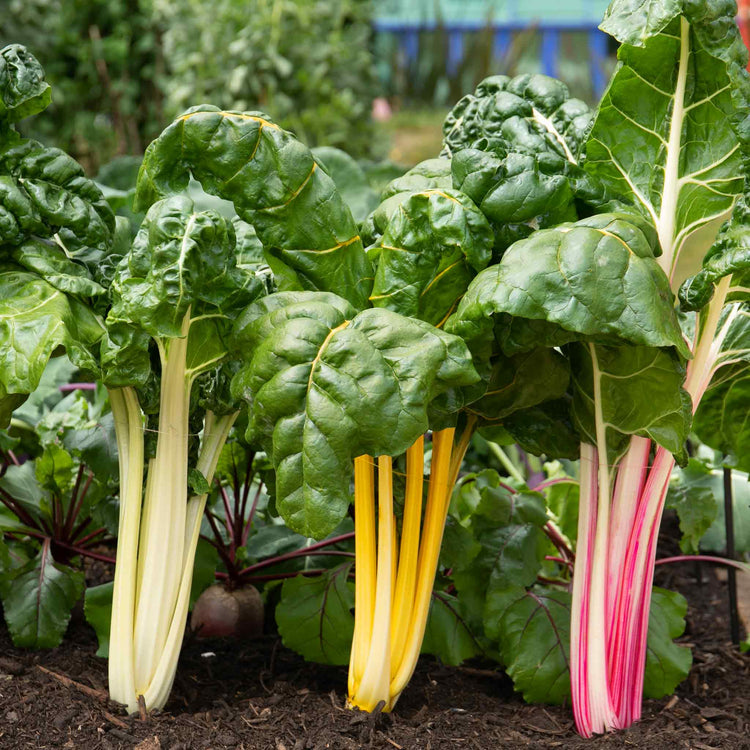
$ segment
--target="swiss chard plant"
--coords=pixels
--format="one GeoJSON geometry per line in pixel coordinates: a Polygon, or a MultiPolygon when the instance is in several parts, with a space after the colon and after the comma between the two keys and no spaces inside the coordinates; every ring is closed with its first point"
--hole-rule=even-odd
{"type": "MultiPolygon", "coordinates": [[[[658,525],[675,459],[685,460],[684,444],[693,414],[713,380],[718,404],[744,369],[748,352],[743,336],[747,298],[744,205],[747,99],[746,54],[734,23],[734,3],[655,3],[652,8],[617,0],[610,7],[602,27],[620,41],[620,63],[589,128],[575,145],[564,134],[565,119],[548,131],[548,142],[564,156],[579,218],[532,234],[508,248],[499,264],[482,272],[470,287],[448,328],[464,336],[480,362],[544,346],[563,352],[571,373],[566,419],[581,439],[581,488],[571,624],[571,677],[576,724],[583,735],[627,726],[640,716],[649,611],[658,525]],[[686,314],[678,318],[675,295],[679,289],[681,308],[686,314]]],[[[489,112],[500,138],[514,129],[506,99],[498,94],[489,112]]]]}

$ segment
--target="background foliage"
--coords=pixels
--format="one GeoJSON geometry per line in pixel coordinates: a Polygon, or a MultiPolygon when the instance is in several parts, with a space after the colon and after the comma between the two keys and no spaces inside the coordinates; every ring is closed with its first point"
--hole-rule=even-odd
{"type": "Polygon", "coordinates": [[[6,0],[0,32],[0,45],[23,43],[41,62],[55,95],[47,117],[32,125],[22,124],[23,133],[62,147],[80,161],[91,175],[117,154],[140,154],[173,117],[194,104],[211,103],[226,109],[261,109],[308,144],[340,146],[356,157],[379,157],[379,144],[369,113],[377,89],[370,47],[370,3],[366,0],[257,0],[250,5],[240,0],[33,0],[6,0]]]}

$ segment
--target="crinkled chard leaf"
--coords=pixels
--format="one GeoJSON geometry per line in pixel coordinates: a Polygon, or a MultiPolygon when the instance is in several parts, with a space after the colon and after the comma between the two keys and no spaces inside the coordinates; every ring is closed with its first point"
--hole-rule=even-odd
{"type": "Polygon", "coordinates": [[[29,239],[12,249],[11,256],[14,261],[24,268],[37,274],[59,291],[85,298],[103,295],[106,291],[100,284],[93,280],[87,269],[67,256],[60,246],[47,240],[29,239]]]}
{"type": "Polygon", "coordinates": [[[685,375],[685,367],[676,355],[668,349],[627,346],[610,347],[591,344],[573,344],[570,349],[573,390],[573,419],[584,438],[592,444],[597,444],[597,423],[606,425],[607,451],[616,456],[627,447],[630,435],[638,435],[650,438],[676,456],[686,460],[684,444],[691,424],[692,402],[688,393],[681,388],[685,375]],[[648,399],[643,398],[644,393],[650,394],[648,399]]]}
{"type": "Polygon", "coordinates": [[[443,126],[445,149],[451,155],[465,148],[479,148],[502,155],[511,151],[530,154],[548,154],[570,162],[575,161],[591,118],[591,113],[585,102],[570,98],[567,87],[558,80],[542,75],[521,75],[514,78],[498,75],[486,79],[478,85],[474,93],[463,97],[448,115],[443,126]]]}
{"type": "Polygon", "coordinates": [[[311,578],[301,576],[289,579],[282,585],[281,598],[275,610],[276,622],[284,645],[302,655],[306,660],[321,663],[343,665],[349,662],[354,624],[352,609],[354,605],[354,584],[348,580],[351,565],[347,564],[311,578]]]}
{"type": "Polygon", "coordinates": [[[451,313],[466,290],[471,279],[489,263],[491,257],[492,231],[485,217],[467,197],[460,192],[448,190],[429,190],[409,195],[397,208],[378,244],[379,256],[371,300],[373,306],[389,309],[439,326],[451,313]]]}
{"type": "Polygon", "coordinates": [[[98,187],[84,176],[83,168],[62,150],[46,147],[32,139],[4,148],[0,142],[0,243],[17,244],[32,234],[48,238],[56,234],[70,256],[82,262],[98,281],[99,262],[109,254],[115,230],[115,217],[98,187]]]}
{"type": "Polygon", "coordinates": [[[573,191],[568,178],[561,170],[558,160],[531,154],[511,152],[502,158],[478,149],[463,149],[452,158],[453,185],[472,199],[490,221],[494,232],[495,259],[499,260],[506,248],[516,241],[529,236],[533,231],[577,219],[577,214],[573,201],[573,191]]]}
{"type": "Polygon", "coordinates": [[[352,462],[357,455],[400,455],[428,428],[428,408],[432,400],[447,390],[471,384],[478,379],[463,341],[423,322],[381,309],[369,309],[359,313],[346,301],[329,293],[287,293],[273,294],[252,306],[239,318],[235,330],[235,348],[254,355],[233,380],[233,393],[250,402],[249,440],[261,438],[269,450],[276,472],[276,506],[291,528],[307,536],[322,537],[338,524],[349,506],[352,462]]]}
{"type": "Polygon", "coordinates": [[[378,252],[376,244],[386,229],[392,217],[402,202],[406,200],[410,195],[431,190],[446,190],[452,188],[451,163],[448,158],[437,158],[423,161],[390,182],[382,192],[380,197],[381,203],[366,219],[362,227],[363,240],[368,247],[368,254],[371,259],[376,258],[378,252]]]}
{"type": "Polygon", "coordinates": [[[136,209],[144,209],[159,199],[186,189],[191,175],[210,193],[232,202],[240,218],[253,226],[263,244],[266,256],[283,289],[335,290],[358,308],[366,307],[371,284],[372,273],[352,216],[331,179],[317,163],[307,148],[261,113],[225,112],[207,104],[190,110],[176,120],[148,147],[139,176],[136,197],[136,209]]]}
{"type": "Polygon", "coordinates": [[[12,44],[0,49],[0,121],[4,120],[13,123],[42,111],[49,105],[51,98],[51,89],[44,79],[44,72],[40,64],[22,45],[12,44]]]}
{"type": "Polygon", "coordinates": [[[23,648],[51,648],[60,644],[68,624],[72,608],[84,592],[84,573],[56,564],[52,558],[47,540],[39,555],[13,574],[11,584],[7,586],[3,596],[3,607],[6,623],[15,646],[23,648]]]}
{"type": "Polygon", "coordinates": [[[534,231],[578,218],[574,198],[598,194],[579,166],[579,153],[592,114],[581,100],[569,98],[567,87],[559,81],[542,75],[522,75],[514,78],[493,76],[480,83],[475,92],[459,101],[444,122],[445,152],[452,156],[453,186],[467,194],[487,216],[494,228],[496,260],[514,242],[528,236],[534,231]]]}
{"type": "Polygon", "coordinates": [[[577,339],[616,340],[657,347],[673,346],[684,355],[688,353],[673,306],[673,298],[666,277],[653,258],[654,237],[647,225],[633,223],[629,217],[613,214],[601,214],[575,223],[537,232],[512,246],[498,264],[482,271],[472,282],[455,315],[448,322],[446,329],[463,337],[482,360],[494,346],[494,316],[502,313],[498,335],[501,346],[507,354],[541,345],[558,346],[577,339]],[[527,325],[531,326],[530,335],[522,334],[527,325]]]}
{"type": "Polygon", "coordinates": [[[185,196],[174,196],[157,203],[150,209],[128,255],[121,262],[113,283],[114,302],[109,318],[113,322],[123,321],[138,324],[152,336],[177,337],[181,335],[182,322],[189,309],[193,318],[201,316],[204,308],[226,308],[226,315],[249,304],[257,294],[259,284],[253,275],[244,274],[237,270],[234,260],[235,238],[232,222],[214,211],[195,211],[193,202],[185,196]]]}
{"type": "Polygon", "coordinates": [[[158,202],[151,207],[128,253],[119,264],[112,286],[113,304],[107,319],[108,333],[102,347],[102,364],[108,386],[145,385],[150,376],[149,337],[181,337],[184,318],[190,314],[190,331],[187,354],[188,375],[194,376],[222,362],[227,353],[226,339],[233,317],[265,291],[252,266],[240,267],[236,261],[236,239],[233,222],[212,210],[196,211],[192,201],[182,194],[158,202]]]}
{"type": "Polygon", "coordinates": [[[664,256],[663,265],[675,287],[698,270],[708,246],[698,237],[698,246],[687,250],[686,241],[704,225],[724,218],[742,189],[742,153],[748,142],[748,122],[741,122],[747,110],[749,84],[744,72],[747,54],[735,22],[736,6],[733,0],[694,0],[647,2],[639,0],[616,0],[611,6],[601,27],[623,43],[617,55],[621,63],[605,94],[586,145],[585,171],[604,185],[609,197],[629,202],[655,224],[664,256]],[[665,66],[664,60],[679,62],[665,66]]]}

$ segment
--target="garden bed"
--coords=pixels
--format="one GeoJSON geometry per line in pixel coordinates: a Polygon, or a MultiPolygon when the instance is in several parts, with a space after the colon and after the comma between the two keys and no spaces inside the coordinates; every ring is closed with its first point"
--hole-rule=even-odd
{"type": "Polygon", "coordinates": [[[660,569],[657,583],[678,589],[688,597],[687,631],[681,640],[695,645],[693,669],[674,697],[645,702],[643,720],[625,732],[584,741],[575,734],[570,707],[525,706],[507,678],[487,662],[449,669],[425,657],[393,714],[372,716],[345,709],[346,669],[309,664],[284,648],[274,635],[240,647],[232,642],[187,640],[167,711],[147,718],[129,717],[106,699],[107,663],[95,656],[96,639],[82,618],[75,619],[62,646],[47,652],[23,652],[13,649],[4,627],[0,633],[0,748],[59,748],[95,750],[114,748],[166,749],[233,748],[282,750],[367,748],[582,748],[597,747],[750,749],[750,658],[729,643],[725,585],[710,571],[704,570],[704,581],[698,584],[693,564],[660,569]]]}

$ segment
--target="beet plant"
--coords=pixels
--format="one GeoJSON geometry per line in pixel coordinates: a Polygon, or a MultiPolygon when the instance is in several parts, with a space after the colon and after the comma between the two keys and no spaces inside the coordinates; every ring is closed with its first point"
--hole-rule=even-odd
{"type": "Polygon", "coordinates": [[[0,568],[0,593],[6,622],[15,646],[29,648],[47,648],[60,645],[73,608],[81,600],[84,590],[83,563],[85,559],[114,562],[107,549],[116,528],[116,460],[111,415],[103,412],[106,401],[102,395],[93,402],[74,392],[47,410],[42,401],[17,411],[9,432],[0,433],[4,444],[0,484],[0,545],[3,564],[0,568]]]}

